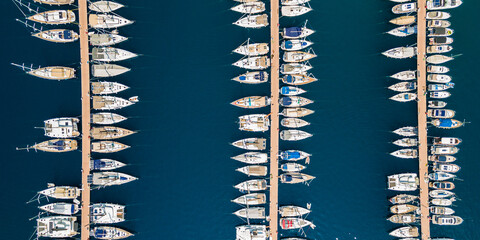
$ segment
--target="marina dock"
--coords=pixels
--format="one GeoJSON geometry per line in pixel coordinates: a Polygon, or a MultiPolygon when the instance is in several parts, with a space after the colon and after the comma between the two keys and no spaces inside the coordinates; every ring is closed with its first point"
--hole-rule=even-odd
{"type": "Polygon", "coordinates": [[[279,146],[279,88],[279,40],[279,0],[271,0],[270,28],[271,42],[270,46],[271,48],[271,71],[270,75],[271,87],[271,109],[270,154],[270,193],[269,198],[270,202],[269,209],[269,225],[271,237],[271,240],[277,240],[278,236],[278,172],[279,166],[278,162],[279,146]]]}
{"type": "Polygon", "coordinates": [[[81,90],[82,112],[82,184],[81,207],[81,240],[89,240],[90,222],[90,212],[89,208],[90,204],[90,187],[88,183],[88,177],[90,173],[90,154],[91,150],[90,137],[90,76],[89,60],[88,17],[87,13],[88,9],[87,0],[78,0],[80,45],[81,57],[81,90]]]}
{"type": "Polygon", "coordinates": [[[418,88],[417,86],[418,106],[418,120],[419,162],[420,197],[421,223],[421,240],[430,240],[429,198],[428,175],[428,149],[427,126],[427,118],[426,114],[427,110],[427,89],[426,78],[427,74],[426,69],[426,0],[418,0],[417,29],[418,29],[417,38],[417,46],[418,50],[417,61],[417,80],[418,88]]]}

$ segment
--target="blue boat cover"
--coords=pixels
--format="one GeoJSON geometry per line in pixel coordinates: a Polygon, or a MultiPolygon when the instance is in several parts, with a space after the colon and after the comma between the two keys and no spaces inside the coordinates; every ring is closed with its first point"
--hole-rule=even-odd
{"type": "Polygon", "coordinates": [[[71,205],[71,213],[72,215],[75,211],[75,205],[71,205]]]}
{"type": "Polygon", "coordinates": [[[246,80],[246,76],[243,76],[243,75],[239,77],[239,80],[243,80],[242,81],[246,80]]]}
{"type": "Polygon", "coordinates": [[[280,99],[281,104],[284,106],[288,106],[292,104],[292,99],[289,97],[284,97],[280,99]]]}
{"type": "Polygon", "coordinates": [[[97,160],[93,160],[94,162],[93,166],[93,170],[99,170],[106,166],[106,163],[104,161],[96,159],[97,160]]]}
{"type": "Polygon", "coordinates": [[[286,75],[284,78],[285,82],[289,83],[293,83],[294,81],[294,80],[293,76],[289,75],[286,75]]]}
{"type": "Polygon", "coordinates": [[[292,42],[293,41],[286,41],[285,44],[285,48],[287,49],[291,49],[293,45],[292,42]]]}
{"type": "Polygon", "coordinates": [[[63,31],[64,38],[67,39],[72,39],[72,36],[71,31],[67,30],[63,31]]]}
{"type": "Polygon", "coordinates": [[[285,151],[281,153],[281,158],[285,160],[297,159],[301,157],[301,156],[300,152],[296,151],[285,151]]]}
{"type": "Polygon", "coordinates": [[[285,95],[289,94],[291,92],[289,87],[285,86],[281,88],[281,93],[285,95]]]}
{"type": "Polygon", "coordinates": [[[121,175],[120,180],[127,180],[127,178],[122,176],[121,175]]]}
{"type": "Polygon", "coordinates": [[[444,0],[433,0],[432,3],[433,3],[433,7],[442,7],[443,5],[444,0]]]}
{"type": "Polygon", "coordinates": [[[285,28],[284,31],[285,36],[292,37],[296,37],[300,36],[302,32],[302,28],[298,27],[292,27],[288,28],[285,28]]]}
{"type": "Polygon", "coordinates": [[[107,236],[107,232],[103,229],[97,228],[96,229],[94,233],[94,237],[96,238],[100,238],[105,237],[107,236]]]}
{"type": "Polygon", "coordinates": [[[447,156],[444,156],[440,155],[439,157],[438,155],[438,160],[441,161],[445,162],[447,158],[445,157],[447,156]]]}
{"type": "Polygon", "coordinates": [[[435,116],[446,116],[446,111],[444,110],[438,110],[435,112],[435,116]]]}
{"type": "Polygon", "coordinates": [[[264,76],[263,72],[259,74],[257,74],[255,75],[255,79],[262,81],[264,81],[265,76],[264,76]]]}
{"type": "Polygon", "coordinates": [[[440,119],[439,118],[440,122],[439,126],[444,127],[450,127],[454,125],[454,122],[450,119],[440,119]]]}
{"type": "Polygon", "coordinates": [[[285,174],[285,182],[291,182],[293,178],[291,175],[287,174],[286,176],[285,174]]]}

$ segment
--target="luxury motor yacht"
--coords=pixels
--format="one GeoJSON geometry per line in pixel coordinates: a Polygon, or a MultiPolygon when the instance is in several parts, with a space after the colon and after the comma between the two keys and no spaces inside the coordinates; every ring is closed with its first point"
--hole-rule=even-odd
{"type": "Polygon", "coordinates": [[[449,137],[434,137],[432,141],[433,145],[447,145],[454,146],[459,145],[462,141],[463,140],[459,138],[449,137]]]}
{"type": "Polygon", "coordinates": [[[429,97],[431,98],[438,99],[442,99],[450,97],[452,95],[449,92],[445,91],[433,91],[435,92],[430,92],[429,97]]]}
{"type": "MultiPolygon", "coordinates": [[[[437,172],[450,173],[455,173],[459,171],[460,169],[460,167],[458,165],[450,163],[445,163],[437,162],[433,164],[433,171],[437,172]]],[[[442,174],[444,176],[449,177],[452,175],[442,174]]]]}
{"type": "Polygon", "coordinates": [[[427,36],[430,37],[446,37],[451,35],[454,33],[453,29],[440,27],[430,27],[432,28],[427,28],[427,36]]]}
{"type": "Polygon", "coordinates": [[[428,158],[429,161],[437,162],[448,163],[456,161],[456,158],[454,156],[446,155],[432,155],[428,156],[428,158]]]}
{"type": "Polygon", "coordinates": [[[445,45],[453,43],[453,38],[449,37],[432,37],[428,38],[429,42],[429,45],[445,45]]]}
{"type": "Polygon", "coordinates": [[[451,81],[452,80],[451,76],[443,74],[429,74],[427,77],[427,81],[433,82],[436,83],[447,83],[451,81]]]}
{"type": "Polygon", "coordinates": [[[459,225],[464,222],[462,218],[457,216],[441,215],[433,215],[432,218],[432,223],[438,225],[459,225]]]}

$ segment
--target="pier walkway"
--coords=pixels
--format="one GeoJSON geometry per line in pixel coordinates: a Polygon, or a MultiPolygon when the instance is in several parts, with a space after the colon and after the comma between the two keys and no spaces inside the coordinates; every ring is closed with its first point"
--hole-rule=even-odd
{"type": "Polygon", "coordinates": [[[279,146],[279,70],[279,0],[271,0],[270,28],[271,42],[270,46],[271,52],[271,71],[270,75],[271,87],[271,115],[270,148],[270,194],[269,198],[270,202],[269,209],[269,225],[271,237],[271,240],[277,240],[278,236],[278,227],[279,223],[278,218],[278,170],[279,166],[278,162],[279,146]]]}
{"type": "Polygon", "coordinates": [[[90,137],[90,79],[89,57],[88,28],[87,0],[78,0],[79,12],[79,30],[80,40],[81,62],[81,89],[82,111],[82,184],[81,207],[81,240],[89,240],[90,222],[90,212],[89,208],[90,204],[90,187],[88,183],[88,177],[90,173],[90,154],[91,150],[90,137]]]}
{"type": "Polygon", "coordinates": [[[426,0],[418,0],[417,31],[417,46],[418,50],[417,61],[417,79],[418,111],[418,119],[419,161],[420,198],[421,220],[421,240],[430,240],[429,198],[428,177],[428,149],[427,126],[427,118],[426,114],[427,110],[427,102],[426,65],[426,0]]]}

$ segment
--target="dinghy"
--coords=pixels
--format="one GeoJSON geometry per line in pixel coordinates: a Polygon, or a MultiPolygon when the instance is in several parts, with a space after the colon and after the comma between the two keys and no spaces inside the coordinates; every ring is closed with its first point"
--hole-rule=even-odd
{"type": "Polygon", "coordinates": [[[249,152],[242,154],[232,157],[231,158],[238,161],[249,164],[258,164],[267,163],[268,161],[268,156],[266,153],[252,152],[249,152]]]}
{"type": "Polygon", "coordinates": [[[264,71],[255,71],[253,72],[248,72],[244,74],[242,74],[232,79],[233,80],[241,83],[250,84],[255,84],[264,83],[268,81],[268,73],[264,71]]]}
{"type": "Polygon", "coordinates": [[[283,118],[281,121],[281,125],[285,127],[292,128],[298,128],[310,125],[310,123],[302,119],[298,118],[283,118]]]}
{"type": "Polygon", "coordinates": [[[447,104],[447,103],[443,101],[434,100],[432,101],[428,101],[428,108],[442,108],[446,106],[447,104]]]}
{"type": "Polygon", "coordinates": [[[389,99],[400,102],[407,102],[412,101],[417,99],[417,94],[413,93],[399,93],[389,98],[389,99]]]}
{"type": "Polygon", "coordinates": [[[313,135],[304,131],[298,130],[282,130],[280,133],[280,139],[284,140],[285,141],[297,141],[302,140],[308,138],[312,136],[313,135]]]}

